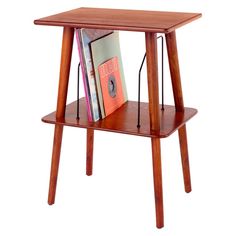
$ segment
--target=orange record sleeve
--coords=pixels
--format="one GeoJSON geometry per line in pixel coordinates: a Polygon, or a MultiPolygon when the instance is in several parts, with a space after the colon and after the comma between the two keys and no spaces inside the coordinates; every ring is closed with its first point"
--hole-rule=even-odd
{"type": "Polygon", "coordinates": [[[120,75],[118,59],[117,57],[113,57],[104,63],[99,66],[98,69],[102,91],[103,100],[105,112],[106,117],[107,116],[109,115],[125,103],[125,101],[122,88],[122,84],[120,75]]]}

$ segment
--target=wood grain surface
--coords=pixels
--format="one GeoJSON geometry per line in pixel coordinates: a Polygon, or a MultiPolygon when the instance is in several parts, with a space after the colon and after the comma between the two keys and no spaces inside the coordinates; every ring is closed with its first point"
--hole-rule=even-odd
{"type": "Polygon", "coordinates": [[[161,111],[161,107],[159,105],[160,113],[160,131],[159,133],[151,131],[150,128],[149,110],[148,103],[141,103],[141,126],[138,130],[137,125],[137,109],[138,103],[133,101],[129,101],[109,116],[104,119],[93,122],[88,122],[87,114],[85,98],[80,98],[80,120],[76,119],[76,101],[68,105],[67,104],[65,118],[57,119],[56,118],[55,112],[51,113],[48,115],[42,118],[42,121],[53,124],[59,124],[69,126],[84,128],[92,128],[96,130],[101,130],[128,134],[149,137],[156,137],[163,138],[167,137],[183,125],[197,113],[197,110],[192,108],[185,108],[184,112],[176,112],[175,106],[166,105],[164,111],[161,111]]]}
{"type": "Polygon", "coordinates": [[[188,23],[201,17],[200,13],[167,12],[159,11],[130,10],[120,9],[89,8],[79,8],[76,9],[46,17],[35,20],[34,23],[40,25],[65,26],[76,28],[90,28],[103,29],[122,30],[133,31],[150,32],[154,32],[165,33],[170,32],[188,23]]]}
{"type": "MultiPolygon", "coordinates": [[[[55,116],[58,118],[63,118],[65,115],[66,104],[68,87],[69,77],[70,71],[71,57],[73,45],[74,30],[73,28],[65,27],[63,31],[62,47],[61,54],[60,74],[58,90],[57,107],[55,116]]],[[[61,146],[63,131],[63,126],[59,124],[55,124],[54,138],[52,155],[51,170],[49,187],[48,200],[48,204],[50,205],[54,204],[56,191],[58,171],[59,167],[61,146]]]]}
{"type": "MultiPolygon", "coordinates": [[[[166,34],[166,41],[169,63],[170,70],[173,92],[176,110],[180,112],[185,110],[184,106],[184,102],[182,90],[180,71],[179,65],[178,54],[177,45],[176,34],[174,30],[173,32],[166,34]]],[[[188,149],[187,134],[186,125],[184,124],[183,126],[178,129],[180,148],[183,173],[184,182],[185,190],[187,193],[191,192],[191,180],[190,171],[189,158],[188,149]]]]}

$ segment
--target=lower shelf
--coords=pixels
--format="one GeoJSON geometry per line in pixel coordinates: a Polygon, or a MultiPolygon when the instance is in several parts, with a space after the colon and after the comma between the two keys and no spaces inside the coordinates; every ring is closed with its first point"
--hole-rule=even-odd
{"type": "Polygon", "coordinates": [[[148,137],[154,137],[163,138],[167,137],[177,130],[196,114],[198,110],[191,108],[185,108],[184,112],[176,112],[174,106],[165,105],[164,111],[160,110],[160,132],[154,132],[150,130],[149,108],[148,103],[141,103],[140,109],[141,111],[140,121],[141,127],[137,129],[137,111],[138,103],[133,101],[129,101],[120,108],[104,119],[100,120],[96,122],[88,122],[85,98],[80,98],[80,119],[76,119],[76,110],[77,102],[74,102],[66,106],[66,111],[65,118],[61,119],[56,119],[56,113],[54,112],[42,118],[42,121],[47,123],[64,125],[69,126],[85,128],[91,128],[97,130],[101,130],[106,131],[115,132],[148,137]]]}

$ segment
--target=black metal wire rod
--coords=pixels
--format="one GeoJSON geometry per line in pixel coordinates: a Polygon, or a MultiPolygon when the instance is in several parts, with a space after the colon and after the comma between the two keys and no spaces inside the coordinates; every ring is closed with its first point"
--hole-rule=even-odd
{"type": "Polygon", "coordinates": [[[80,117],[79,116],[79,112],[80,110],[79,107],[80,109],[79,104],[79,97],[80,99],[79,95],[79,91],[80,85],[79,87],[80,78],[79,80],[80,76],[80,63],[78,64],[77,75],[77,114],[76,118],[79,119],[80,117]]]}
{"type": "MultiPolygon", "coordinates": [[[[157,39],[161,38],[161,43],[162,51],[161,55],[162,65],[161,82],[161,110],[164,110],[164,40],[163,36],[158,36],[157,39]]],[[[146,57],[146,53],[145,53],[140,67],[139,70],[138,88],[138,113],[137,128],[139,128],[141,127],[140,122],[140,99],[141,81],[141,73],[144,62],[146,57]]]]}
{"type": "Polygon", "coordinates": [[[139,72],[138,88],[138,117],[137,128],[140,128],[140,96],[141,80],[141,73],[144,62],[146,57],[146,53],[145,53],[140,67],[139,72]]]}
{"type": "Polygon", "coordinates": [[[162,68],[161,79],[162,83],[161,81],[161,92],[162,90],[161,95],[161,110],[164,110],[164,41],[163,36],[159,36],[158,38],[157,36],[157,41],[160,37],[161,39],[161,49],[162,47],[161,54],[162,68]]]}

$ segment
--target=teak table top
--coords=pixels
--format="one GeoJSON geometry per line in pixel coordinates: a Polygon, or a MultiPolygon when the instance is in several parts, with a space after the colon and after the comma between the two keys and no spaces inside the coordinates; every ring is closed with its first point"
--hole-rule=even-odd
{"type": "Polygon", "coordinates": [[[155,11],[133,10],[112,9],[96,8],[80,8],[38,19],[33,22],[36,24],[42,25],[63,26],[65,27],[84,28],[110,29],[115,30],[138,31],[145,32],[168,33],[192,21],[201,17],[201,13],[189,13],[173,12],[155,11]]]}

